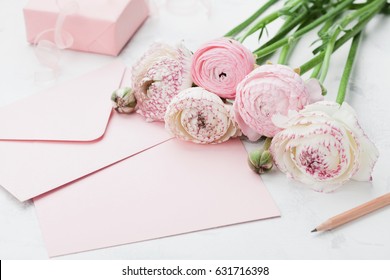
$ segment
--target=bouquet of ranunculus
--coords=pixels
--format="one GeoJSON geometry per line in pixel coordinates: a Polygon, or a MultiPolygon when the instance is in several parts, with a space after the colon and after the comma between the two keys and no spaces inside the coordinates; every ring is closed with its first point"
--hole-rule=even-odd
{"type": "Polygon", "coordinates": [[[348,83],[362,30],[376,14],[389,12],[388,0],[369,0],[357,3],[353,0],[287,0],[282,7],[264,16],[265,12],[278,1],[269,0],[245,21],[220,38],[206,43],[192,54],[183,44],[173,47],[163,44],[154,44],[133,68],[133,79],[132,88],[115,92],[112,98],[117,111],[127,113],[135,110],[149,121],[164,121],[167,129],[179,139],[204,144],[222,143],[233,137],[244,135],[251,141],[258,141],[262,136],[266,138],[263,148],[250,154],[248,160],[250,167],[259,174],[271,169],[273,164],[290,177],[309,185],[320,191],[330,191],[351,179],[365,181],[371,180],[371,172],[378,157],[378,151],[359,125],[355,111],[344,101],[348,83]],[[332,53],[351,40],[352,41],[345,68],[341,80],[336,102],[323,101],[326,91],[323,85],[328,71],[332,53]],[[314,58],[296,68],[291,68],[286,65],[297,41],[315,28],[319,28],[318,37],[319,46],[313,50],[314,58]],[[242,44],[247,37],[259,32],[259,41],[267,27],[280,17],[285,22],[274,36],[252,52],[242,44]],[[280,53],[277,65],[265,61],[279,49],[280,53]],[[313,69],[310,79],[304,79],[301,75],[313,69]]]}

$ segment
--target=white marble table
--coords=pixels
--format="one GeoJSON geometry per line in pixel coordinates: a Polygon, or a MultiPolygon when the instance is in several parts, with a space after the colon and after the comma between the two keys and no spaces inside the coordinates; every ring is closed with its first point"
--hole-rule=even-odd
{"type": "MultiPolygon", "coordinates": [[[[380,152],[380,158],[373,174],[373,183],[350,182],[332,194],[317,193],[297,183],[290,181],[277,170],[262,177],[281,211],[283,217],[220,228],[66,256],[59,259],[390,259],[390,207],[383,209],[333,231],[320,234],[309,233],[311,229],[327,218],[390,191],[390,124],[389,117],[390,95],[390,18],[379,17],[369,26],[360,49],[347,100],[358,112],[361,124],[369,136],[376,144],[380,152]]],[[[188,47],[194,50],[203,42],[220,36],[249,15],[263,1],[251,0],[208,0],[212,7],[209,16],[199,10],[185,16],[170,13],[163,9],[148,20],[126,47],[119,58],[131,65],[150,43],[156,40],[174,43],[183,39],[188,47]]],[[[12,1],[0,0],[0,107],[34,93],[48,86],[34,83],[33,75],[38,65],[32,47],[25,42],[22,8],[27,1],[12,1]]],[[[21,203],[0,187],[0,259],[48,259],[32,202],[21,203]]],[[[58,82],[65,81],[103,65],[115,59],[106,56],[66,51],[61,58],[62,73],[58,82]]],[[[335,54],[325,83],[329,93],[327,97],[330,101],[335,98],[339,81],[348,49],[344,47],[335,54]]],[[[304,40],[299,45],[290,64],[296,67],[310,57],[310,40],[304,40]]],[[[248,46],[254,46],[255,42],[250,41],[248,46]]]]}

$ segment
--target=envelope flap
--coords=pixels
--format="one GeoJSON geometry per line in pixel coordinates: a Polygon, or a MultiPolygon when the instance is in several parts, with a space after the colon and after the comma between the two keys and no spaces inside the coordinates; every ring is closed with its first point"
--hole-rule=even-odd
{"type": "Polygon", "coordinates": [[[91,141],[99,138],[104,134],[112,110],[110,100],[111,93],[120,86],[125,70],[125,66],[119,62],[115,62],[109,65],[68,82],[51,88],[40,93],[36,94],[0,109],[0,139],[5,140],[26,140],[59,141],[91,141]]]}

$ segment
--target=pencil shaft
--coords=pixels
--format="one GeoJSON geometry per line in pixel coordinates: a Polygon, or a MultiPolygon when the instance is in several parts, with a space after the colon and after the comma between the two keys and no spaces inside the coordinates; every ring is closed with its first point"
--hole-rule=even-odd
{"type": "Polygon", "coordinates": [[[317,231],[321,231],[333,229],[339,226],[356,219],[362,216],[372,212],[385,206],[390,205],[390,193],[388,193],[356,207],[349,210],[331,218],[326,221],[322,224],[317,227],[317,231]]]}

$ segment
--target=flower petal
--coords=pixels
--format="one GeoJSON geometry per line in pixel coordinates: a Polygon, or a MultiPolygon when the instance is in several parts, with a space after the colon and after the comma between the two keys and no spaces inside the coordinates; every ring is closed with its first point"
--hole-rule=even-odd
{"type": "Polygon", "coordinates": [[[139,61],[132,67],[132,83],[138,105],[137,113],[145,117],[147,121],[163,121],[166,109],[170,101],[182,90],[192,86],[192,82],[190,70],[192,56],[190,51],[181,44],[175,47],[159,43],[154,43],[139,61]]]}
{"type": "MultiPolygon", "coordinates": [[[[272,118],[275,114],[287,115],[290,109],[297,111],[302,109],[309,103],[309,94],[304,82],[301,77],[290,68],[283,65],[263,65],[258,67],[249,74],[238,84],[235,103],[236,112],[240,115],[245,124],[258,134],[263,136],[272,137],[282,129],[273,123],[272,118]]],[[[244,134],[249,129],[243,128],[244,134]]]]}
{"type": "Polygon", "coordinates": [[[249,126],[247,125],[240,115],[237,110],[234,110],[234,118],[242,132],[250,141],[254,142],[260,139],[262,135],[261,135],[254,130],[249,126]]]}
{"type": "Polygon", "coordinates": [[[220,97],[199,87],[194,87],[182,91],[176,96],[172,100],[168,106],[165,116],[165,124],[167,129],[178,138],[184,140],[202,144],[213,144],[223,142],[234,136],[238,135],[237,129],[230,117],[230,113],[223,102],[220,97]]]}
{"type": "Polygon", "coordinates": [[[328,102],[322,101],[308,106],[289,118],[278,116],[274,118],[276,123],[286,128],[273,137],[270,149],[275,161],[275,165],[288,176],[303,183],[307,184],[315,190],[323,192],[331,192],[350,179],[365,181],[370,180],[372,170],[378,157],[378,151],[375,146],[364,133],[358,123],[355,111],[346,103],[341,106],[334,102],[328,102]]]}
{"type": "Polygon", "coordinates": [[[224,98],[234,99],[236,94],[236,88],[238,83],[249,73],[254,69],[255,59],[251,51],[245,47],[239,42],[229,38],[220,38],[207,43],[197,50],[194,54],[192,66],[191,68],[192,78],[197,85],[224,98]]]}
{"type": "Polygon", "coordinates": [[[306,87],[309,93],[309,104],[324,100],[324,96],[322,94],[322,88],[319,81],[317,79],[311,78],[305,82],[306,87]]]}
{"type": "Polygon", "coordinates": [[[379,152],[375,145],[371,142],[367,136],[362,136],[364,137],[359,138],[360,149],[359,164],[359,168],[357,172],[353,175],[352,179],[359,181],[371,181],[372,179],[372,171],[377,160],[379,156],[379,152]]]}

